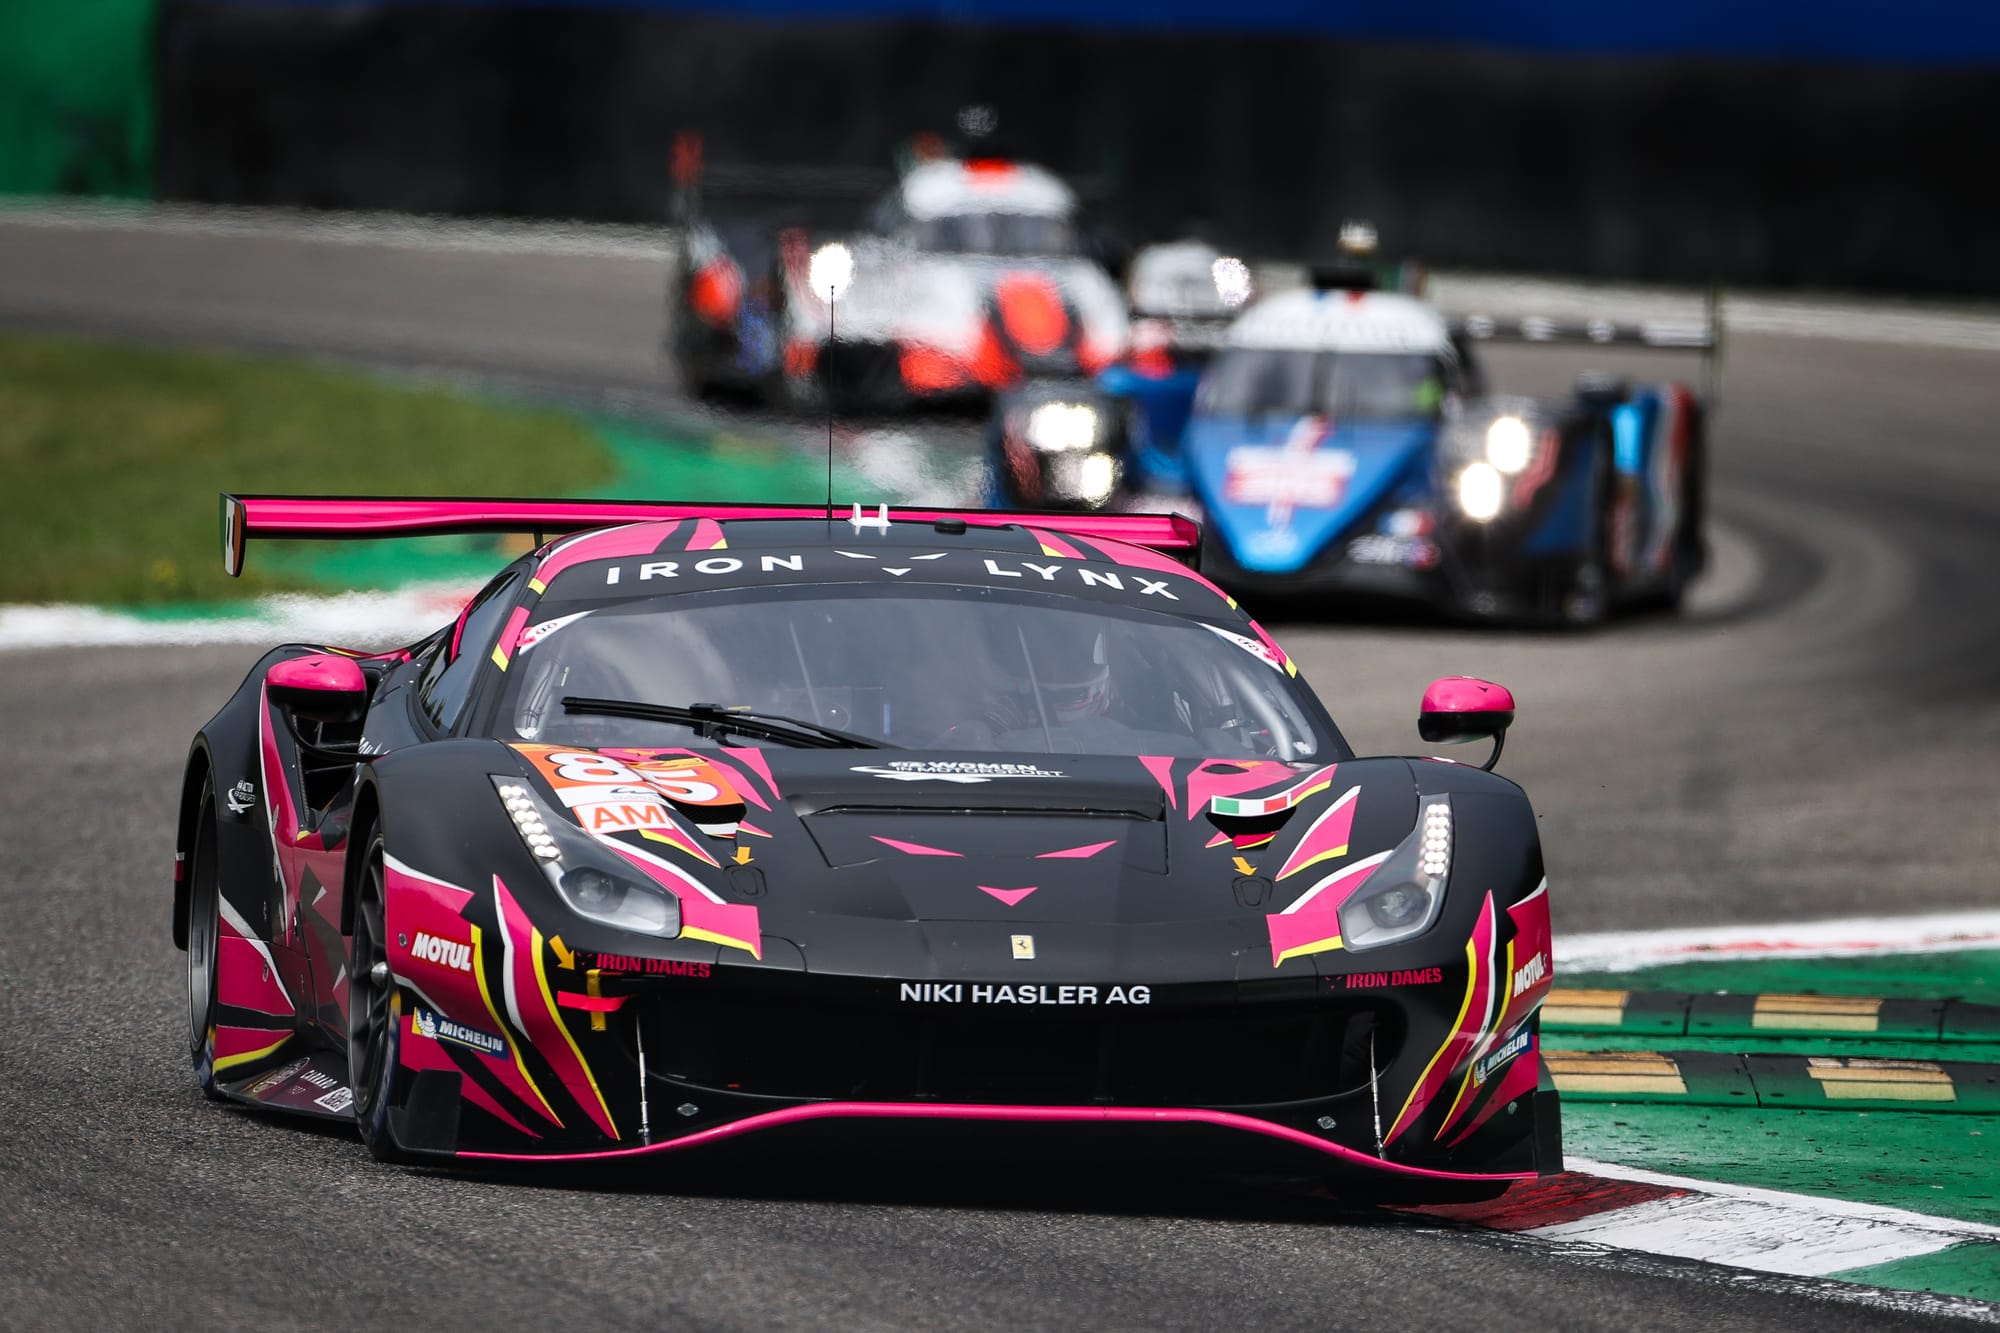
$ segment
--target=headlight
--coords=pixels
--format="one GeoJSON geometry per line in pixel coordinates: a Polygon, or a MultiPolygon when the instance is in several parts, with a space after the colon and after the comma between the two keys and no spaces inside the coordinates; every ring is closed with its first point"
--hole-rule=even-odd
{"type": "Polygon", "coordinates": [[[1117,483],[1119,472],[1118,461],[1111,454],[1095,453],[1065,461],[1073,464],[1066,469],[1066,488],[1077,498],[1090,503],[1098,503],[1110,497],[1117,483]]]}
{"type": "Polygon", "coordinates": [[[1482,522],[1494,518],[1500,510],[1503,496],[1503,482],[1500,472],[1491,463],[1476,462],[1467,466],[1459,475],[1457,485],[1457,498],[1460,509],[1468,518],[1482,522]]]}
{"type": "Polygon", "coordinates": [[[1422,812],[1416,829],[1340,908],[1341,936],[1346,950],[1358,952],[1400,942],[1422,933],[1434,922],[1444,899],[1451,862],[1453,829],[1449,797],[1422,797],[1422,812]]]}
{"type": "Polygon", "coordinates": [[[1528,464],[1532,456],[1533,440],[1527,423],[1518,416],[1509,415],[1496,418],[1487,429],[1485,445],[1486,461],[1502,473],[1511,475],[1521,472],[1528,464]]]}
{"type": "Polygon", "coordinates": [[[614,928],[668,938],[678,937],[682,925],[679,900],[656,883],[650,882],[562,814],[552,811],[531,786],[517,778],[489,775],[521,839],[563,901],[576,915],[614,928]]]}
{"type": "Polygon", "coordinates": [[[1214,260],[1211,266],[1211,275],[1218,297],[1226,308],[1233,309],[1244,304],[1252,295],[1252,281],[1249,269],[1242,259],[1230,256],[1222,256],[1214,260]]]}
{"type": "Polygon", "coordinates": [[[1099,421],[1097,410],[1089,405],[1058,402],[1044,402],[1033,408],[1028,415],[1025,432],[1029,444],[1039,452],[1060,452],[1089,449],[1097,442],[1099,421]]]}
{"type": "Polygon", "coordinates": [[[848,247],[838,242],[831,242],[822,246],[811,255],[808,268],[808,283],[815,294],[827,299],[836,299],[845,292],[852,280],[854,272],[854,259],[848,247]]]}

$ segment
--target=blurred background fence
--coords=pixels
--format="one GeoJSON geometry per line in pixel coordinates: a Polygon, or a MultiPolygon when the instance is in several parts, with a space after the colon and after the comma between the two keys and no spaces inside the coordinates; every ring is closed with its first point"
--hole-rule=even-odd
{"type": "Polygon", "coordinates": [[[5,0],[0,3],[0,193],[143,196],[150,192],[155,107],[151,47],[155,0],[5,0]]]}
{"type": "Polygon", "coordinates": [[[1097,184],[1109,220],[1133,241],[1173,234],[1198,220],[1220,241],[1257,255],[1310,258],[1327,250],[1343,217],[1373,218],[1389,247],[1439,264],[1629,278],[1905,291],[2000,292],[1991,126],[2000,123],[2000,5],[1912,0],[1892,10],[1840,0],[1533,0],[1396,5],[1386,0],[1093,0],[761,0],[720,13],[652,0],[514,4],[483,0],[9,0],[8,11],[141,14],[153,59],[116,98],[84,94],[105,81],[76,78],[62,129],[23,139],[0,122],[0,183],[11,189],[143,190],[149,165],[160,197],[189,201],[642,221],[665,217],[674,134],[702,131],[711,165],[882,168],[915,131],[949,131],[961,106],[992,104],[1007,148],[1097,184]],[[32,170],[9,164],[60,140],[70,157],[32,170]]]}

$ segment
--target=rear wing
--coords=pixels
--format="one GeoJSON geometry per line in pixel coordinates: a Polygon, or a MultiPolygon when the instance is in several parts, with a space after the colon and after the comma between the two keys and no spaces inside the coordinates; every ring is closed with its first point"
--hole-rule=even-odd
{"type": "Polygon", "coordinates": [[[1712,406],[1719,394],[1719,360],[1723,338],[1719,293],[1709,292],[1700,322],[1663,320],[1617,321],[1601,318],[1560,320],[1536,316],[1501,317],[1470,313],[1448,321],[1452,338],[1474,342],[1615,346],[1698,352],[1702,355],[1702,396],[1712,406]]]}
{"type": "Polygon", "coordinates": [[[961,523],[974,527],[1025,526],[1093,541],[1110,540],[1145,547],[1193,567],[1199,564],[1201,529],[1195,521],[1177,514],[1088,514],[968,509],[911,509],[892,511],[884,504],[868,515],[857,502],[849,515],[838,516],[828,505],[770,505],[664,501],[573,500],[243,495],[222,494],[223,568],[232,577],[240,576],[249,539],[339,540],[483,533],[532,535],[541,540],[595,528],[634,523],[683,520],[810,519],[862,528],[885,527],[891,520],[925,523],[961,523]]]}
{"type": "Polygon", "coordinates": [[[675,137],[671,163],[670,222],[684,226],[702,216],[707,200],[722,201],[728,213],[805,225],[818,229],[851,229],[863,219],[870,205],[895,183],[896,174],[887,169],[816,165],[760,164],[713,164],[706,162],[703,135],[684,130],[675,137]]]}

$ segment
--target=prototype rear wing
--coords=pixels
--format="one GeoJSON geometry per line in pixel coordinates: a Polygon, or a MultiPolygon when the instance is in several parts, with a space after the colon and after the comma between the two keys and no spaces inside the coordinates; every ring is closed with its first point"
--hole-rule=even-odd
{"type": "Polygon", "coordinates": [[[1561,321],[1533,316],[1501,318],[1470,314],[1452,322],[1452,329],[1474,341],[1542,343],[1582,343],[1676,349],[1710,350],[1719,345],[1719,333],[1712,325],[1662,322],[1618,322],[1602,319],[1561,321]]]}
{"type": "Polygon", "coordinates": [[[1616,321],[1602,318],[1560,320],[1536,316],[1493,316],[1469,314],[1449,320],[1451,336],[1473,342],[1630,347],[1699,352],[1702,358],[1703,396],[1712,406],[1719,393],[1719,359],[1723,338],[1719,293],[1712,291],[1707,296],[1701,321],[1675,320],[1616,321]]]}
{"type": "Polygon", "coordinates": [[[849,515],[837,516],[829,505],[772,505],[663,501],[574,500],[244,495],[222,494],[223,567],[231,577],[241,576],[247,542],[253,538],[337,540],[486,533],[533,535],[540,540],[595,528],[643,522],[688,520],[805,519],[853,526],[856,531],[897,521],[964,524],[975,527],[1025,526],[1089,540],[1109,540],[1145,547],[1193,567],[1198,565],[1201,539],[1200,524],[1179,514],[1087,514],[967,509],[908,509],[891,512],[885,504],[869,515],[855,502],[849,515]]]}

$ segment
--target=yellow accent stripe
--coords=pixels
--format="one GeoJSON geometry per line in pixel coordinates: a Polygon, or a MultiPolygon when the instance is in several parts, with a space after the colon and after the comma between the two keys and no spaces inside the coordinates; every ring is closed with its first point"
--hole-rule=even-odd
{"type": "Polygon", "coordinates": [[[508,664],[508,656],[496,646],[491,655],[491,659],[501,671],[506,671],[508,664]]]}
{"type": "MultiPolygon", "coordinates": [[[[1427,1080],[1432,1069],[1450,1046],[1464,1023],[1477,982],[1477,965],[1472,938],[1468,938],[1465,949],[1468,966],[1468,980],[1459,1010],[1444,1041],[1433,1054],[1413,1086],[1405,1102],[1392,1122],[1389,1138],[1395,1137],[1409,1113],[1417,1095],[1427,1080]]],[[[1490,913],[1491,907],[1490,893],[1485,904],[1490,913]]]]}
{"type": "Polygon", "coordinates": [[[531,927],[531,945],[534,970],[540,991],[549,1015],[582,1069],[604,1113],[605,1123],[611,1127],[611,1136],[614,1140],[620,1138],[613,1116],[589,1065],[561,1017],[554,995],[547,980],[543,956],[543,938],[538,929],[531,927]]]}
{"type": "Polygon", "coordinates": [[[272,1043],[260,1049],[216,1058],[211,1062],[211,1075],[219,1075],[223,1070],[259,1060],[272,1054],[292,1040],[292,1034],[287,1034],[272,1043]]]}
{"type": "MultiPolygon", "coordinates": [[[[599,969],[593,968],[586,972],[586,994],[593,998],[601,998],[601,974],[599,969]]],[[[591,1011],[589,1020],[592,1031],[599,1032],[607,1030],[606,1015],[600,1011],[591,1011]]]]}
{"type": "Polygon", "coordinates": [[[1351,844],[1343,843],[1337,847],[1326,850],[1296,865],[1282,871],[1278,878],[1281,879],[1300,872],[1311,866],[1327,860],[1347,855],[1351,844]]]}
{"type": "Polygon", "coordinates": [[[1344,941],[1340,936],[1336,935],[1329,938],[1287,950],[1279,955],[1274,967],[1293,957],[1301,957],[1344,948],[1344,941]]]}
{"type": "MultiPolygon", "coordinates": [[[[1445,1130],[1453,1124],[1466,1097],[1473,1085],[1473,1074],[1477,1063],[1476,1059],[1468,1058],[1465,1072],[1458,1091],[1434,1138],[1440,1140],[1445,1130]]],[[[1505,1032],[1513,995],[1509,992],[1504,994],[1498,1019],[1485,1031],[1496,1033],[1505,1032]]],[[[1514,942],[1510,939],[1506,944],[1506,965],[1498,976],[1510,980],[1514,975],[1514,942]]],[[[1480,1043],[1476,1040],[1468,1050],[1468,1057],[1474,1056],[1480,1043]]]]}
{"type": "MultiPolygon", "coordinates": [[[[761,942],[753,944],[741,939],[694,927],[683,927],[680,937],[715,943],[744,950],[761,960],[761,942]]],[[[1332,947],[1338,947],[1337,939],[1332,947]]]]}
{"type": "Polygon", "coordinates": [[[520,1040],[510,1032],[495,1006],[486,981],[482,958],[482,931],[478,925],[469,923],[471,932],[473,953],[473,971],[484,1004],[497,1032],[509,1033],[509,1045],[516,1066],[522,1077],[538,1099],[547,1118],[559,1127],[566,1128],[546,1097],[535,1082],[522,1057],[520,1040]]]}
{"type": "Polygon", "coordinates": [[[530,590],[538,595],[547,591],[547,585],[537,577],[532,577],[527,585],[530,590]]]}
{"type": "Polygon", "coordinates": [[[1285,667],[1289,676],[1296,677],[1298,674],[1298,669],[1295,663],[1287,657],[1285,661],[1285,667]]]}
{"type": "Polygon", "coordinates": [[[689,854],[712,866],[720,864],[701,847],[683,839],[663,834],[651,829],[637,830],[643,838],[658,842],[689,854]]]}

